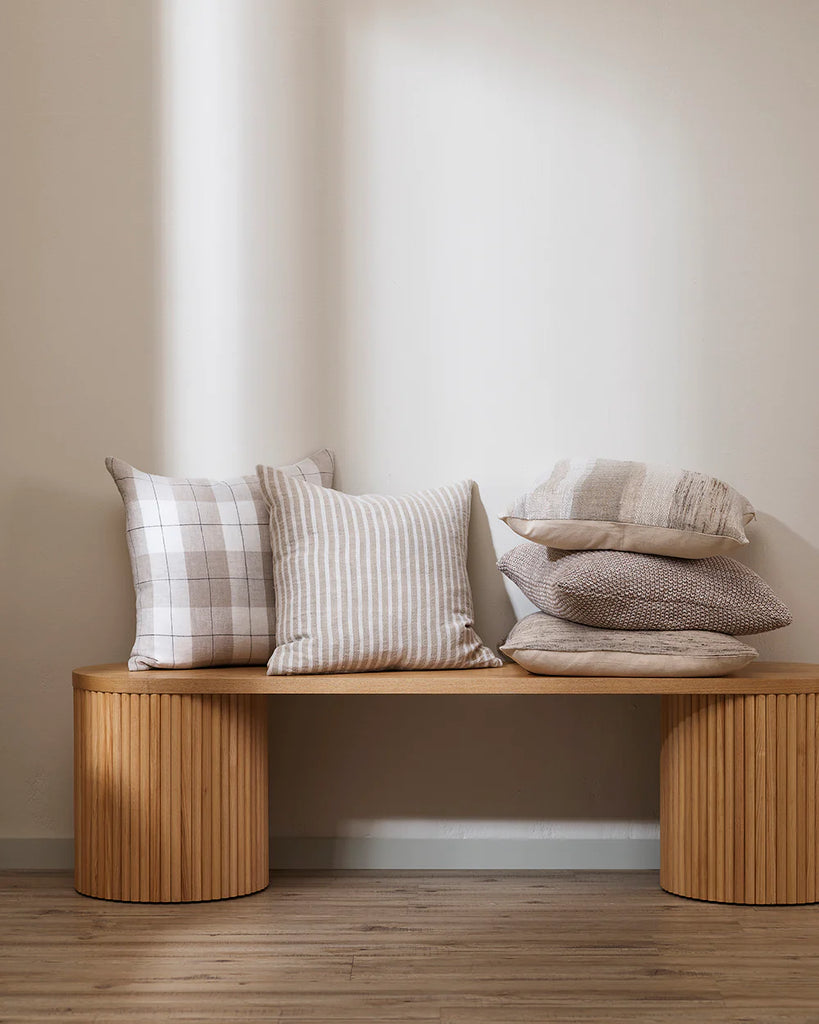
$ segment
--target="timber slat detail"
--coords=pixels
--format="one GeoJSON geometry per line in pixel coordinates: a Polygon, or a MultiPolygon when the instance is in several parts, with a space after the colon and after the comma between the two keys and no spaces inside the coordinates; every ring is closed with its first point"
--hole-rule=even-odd
{"type": "Polygon", "coordinates": [[[219,899],[258,891],[268,885],[267,709],[265,696],[252,694],[120,694],[76,689],[75,694],[75,888],[82,893],[111,900],[139,902],[182,902],[219,899]]]}
{"type": "Polygon", "coordinates": [[[819,878],[817,874],[817,732],[819,728],[816,694],[791,693],[759,695],[668,695],[663,697],[661,771],[661,886],[669,892],[710,901],[745,904],[799,904],[819,901],[819,878]]]}
{"type": "Polygon", "coordinates": [[[656,678],[535,676],[516,665],[480,670],[418,671],[267,677],[264,667],[132,672],[119,663],[75,670],[75,873],[78,892],[113,900],[167,902],[210,900],[246,894],[266,887],[268,874],[267,731],[266,694],[662,694],[661,813],[661,886],[671,892],[710,901],[753,904],[819,902],[818,810],[819,792],[819,665],[796,663],[759,663],[733,675],[710,678],[656,678]]]}

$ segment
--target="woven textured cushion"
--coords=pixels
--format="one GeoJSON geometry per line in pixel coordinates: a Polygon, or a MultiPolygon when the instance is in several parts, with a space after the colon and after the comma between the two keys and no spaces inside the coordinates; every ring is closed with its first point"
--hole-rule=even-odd
{"type": "Polygon", "coordinates": [[[754,649],[725,634],[703,631],[631,631],[605,630],[570,622],[537,612],[521,620],[513,629],[501,650],[530,672],[546,675],[654,677],[686,677],[721,676],[742,668],[758,656],[754,649]]]}
{"type": "Polygon", "coordinates": [[[540,610],[565,619],[595,627],[630,630],[706,630],[739,635],[758,633],[786,626],[792,619],[789,611],[760,576],[741,563],[724,556],[701,559],[684,559],[617,551],[559,552],[527,541],[503,555],[497,565],[540,610]]]}
{"type": "Polygon", "coordinates": [[[373,495],[353,496],[327,490],[262,466],[257,469],[270,510],[270,529],[277,600],[277,646],[268,662],[268,675],[400,669],[439,669],[500,666],[501,660],[483,645],[474,629],[472,595],[466,571],[467,536],[471,501],[471,481],[397,497],[373,495]]]}
{"type": "Polygon", "coordinates": [[[584,460],[565,460],[558,462],[547,479],[513,502],[503,519],[517,533],[530,540],[567,550],[612,549],[694,558],[730,553],[748,542],[743,528],[756,514],[747,499],[725,483],[704,474],[643,463],[600,459],[584,460]]]}
{"type": "MultiPolygon", "coordinates": [[[[174,479],[141,472],[120,459],[108,458],[105,463],[119,489],[125,505],[127,538],[136,594],[136,638],[128,664],[131,670],[265,664],[275,644],[275,610],[267,510],[256,475],[226,480],[174,479]]],[[[335,458],[329,450],[322,450],[294,465],[283,467],[283,473],[332,487],[335,458]]]]}

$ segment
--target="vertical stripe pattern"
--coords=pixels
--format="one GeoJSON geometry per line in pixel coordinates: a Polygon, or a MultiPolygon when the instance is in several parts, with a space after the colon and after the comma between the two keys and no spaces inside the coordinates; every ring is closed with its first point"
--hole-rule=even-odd
{"type": "Polygon", "coordinates": [[[471,480],[399,497],[376,495],[353,496],[331,491],[264,466],[257,469],[269,508],[274,584],[277,596],[276,647],[268,663],[269,675],[362,671],[498,667],[502,661],[482,643],[474,629],[472,595],[466,571],[467,535],[471,501],[471,480]]]}
{"type": "Polygon", "coordinates": [[[258,694],[119,694],[75,689],[75,887],[79,892],[100,898],[136,902],[180,902],[221,899],[257,891],[268,885],[268,777],[266,696],[258,694]]]}
{"type": "Polygon", "coordinates": [[[662,697],[661,806],[661,887],[673,893],[705,900],[746,904],[791,904],[819,902],[819,873],[817,869],[817,796],[819,709],[816,693],[739,695],[670,695],[662,697]]]}

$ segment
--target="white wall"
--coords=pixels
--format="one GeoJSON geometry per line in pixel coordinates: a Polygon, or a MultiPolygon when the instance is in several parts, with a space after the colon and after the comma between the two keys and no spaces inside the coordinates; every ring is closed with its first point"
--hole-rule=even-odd
{"type": "MultiPolygon", "coordinates": [[[[747,558],[793,607],[795,625],[757,642],[766,658],[819,660],[814,613],[819,587],[819,486],[811,460],[817,430],[819,159],[818,6],[806,0],[676,0],[527,0],[300,0],[143,4],[71,1],[65,5],[14,2],[3,8],[14,42],[4,98],[15,158],[0,200],[10,226],[7,341],[16,387],[5,406],[8,468],[3,480],[8,521],[6,670],[0,835],[24,838],[70,835],[70,667],[126,656],[132,619],[117,497],[100,466],[110,452],[157,471],[219,474],[333,445],[345,489],[399,491],[471,475],[480,487],[470,554],[479,628],[495,644],[526,606],[494,571],[494,559],[516,539],[497,519],[506,502],[564,454],[660,460],[719,474],[746,493],[761,511],[747,558]]],[[[642,838],[655,834],[658,715],[652,698],[363,698],[278,698],[272,718],[272,827],[282,856],[305,856],[304,837],[337,837],[332,853],[340,862],[368,836],[381,842],[480,839],[500,862],[515,843],[565,839],[642,838]]]]}

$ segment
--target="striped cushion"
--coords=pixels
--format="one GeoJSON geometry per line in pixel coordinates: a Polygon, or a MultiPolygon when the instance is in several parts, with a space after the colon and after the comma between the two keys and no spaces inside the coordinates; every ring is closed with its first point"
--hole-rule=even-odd
{"type": "Polygon", "coordinates": [[[758,574],[738,561],[723,556],[701,559],[682,559],[620,551],[592,551],[564,552],[527,542],[504,554],[497,565],[540,610],[562,618],[600,628],[636,630],[706,630],[738,635],[759,633],[784,627],[791,622],[790,612],[758,574]]]}
{"type": "Polygon", "coordinates": [[[538,611],[517,623],[501,650],[530,672],[546,675],[646,677],[701,677],[720,676],[739,670],[759,656],[755,650],[732,637],[716,632],[688,630],[666,631],[624,631],[599,629],[563,620],[538,611]]]}
{"type": "Polygon", "coordinates": [[[700,473],[644,463],[597,459],[566,459],[558,462],[546,480],[516,500],[502,519],[524,538],[557,548],[573,550],[610,549],[693,558],[730,553],[748,542],[743,528],[756,515],[749,501],[726,483],[700,473]]]}
{"type": "Polygon", "coordinates": [[[481,641],[474,630],[472,596],[465,568],[472,481],[397,497],[374,495],[353,496],[323,489],[270,468],[257,467],[264,495],[269,504],[274,580],[277,594],[276,647],[268,663],[269,675],[412,669],[439,669],[500,666],[501,662],[481,641]]]}
{"type": "MultiPolygon", "coordinates": [[[[275,608],[267,510],[256,475],[221,481],[204,479],[174,479],[141,472],[120,459],[110,458],[105,462],[125,502],[127,538],[136,594],[136,637],[128,665],[131,670],[265,664],[275,644],[275,608]]],[[[283,473],[332,487],[334,466],[333,453],[326,449],[283,469],[283,473]]]]}

